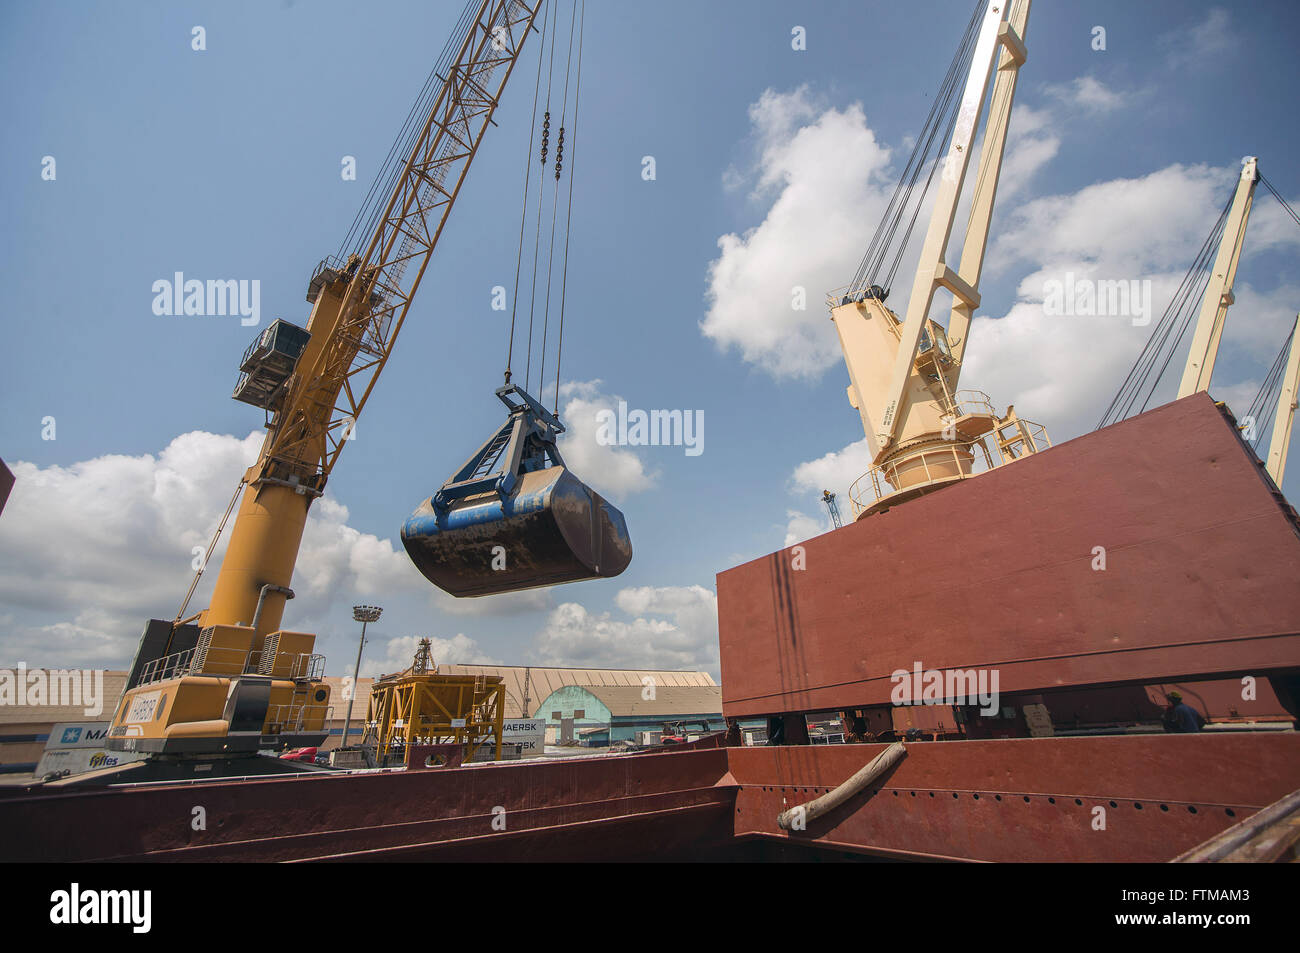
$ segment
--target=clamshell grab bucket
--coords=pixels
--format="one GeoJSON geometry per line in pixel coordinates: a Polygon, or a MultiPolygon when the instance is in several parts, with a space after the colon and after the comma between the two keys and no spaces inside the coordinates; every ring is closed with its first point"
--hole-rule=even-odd
{"type": "Polygon", "coordinates": [[[505,387],[496,392],[512,411],[507,422],[438,492],[424,501],[406,521],[400,534],[408,554],[421,573],[438,587],[458,597],[480,596],[618,575],[630,564],[632,548],[623,513],[573,475],[560,457],[553,438],[564,429],[555,418],[517,387],[505,387]]]}

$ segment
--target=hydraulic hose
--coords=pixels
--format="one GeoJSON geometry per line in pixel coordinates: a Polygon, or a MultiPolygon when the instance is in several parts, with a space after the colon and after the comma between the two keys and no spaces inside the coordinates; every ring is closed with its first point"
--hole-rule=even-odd
{"type": "Polygon", "coordinates": [[[884,775],[906,756],[907,752],[903,742],[895,742],[874,758],[870,762],[831,791],[815,799],[781,812],[776,821],[782,830],[791,830],[798,821],[797,829],[806,829],[807,823],[835,809],[884,775]]]}

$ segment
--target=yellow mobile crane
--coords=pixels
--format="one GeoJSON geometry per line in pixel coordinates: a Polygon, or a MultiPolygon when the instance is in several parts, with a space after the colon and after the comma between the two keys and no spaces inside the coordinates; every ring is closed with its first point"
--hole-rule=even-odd
{"type": "MultiPolygon", "coordinates": [[[[305,329],[277,320],[260,334],[244,355],[234,397],[266,410],[268,431],[258,461],[245,472],[221,526],[243,494],[208,609],[182,619],[198,576],[175,619],[148,622],[109,732],[109,748],[150,753],[153,763],[189,764],[272,748],[316,744],[325,737],[330,690],[323,680],[323,657],[313,653],[315,636],[279,628],[309,507],[319,497],[393,347],[445,223],[542,4],[542,0],[471,0],[420,96],[383,170],[344,244],[345,255],[324,260],[312,276],[306,297],[313,306],[305,329]]],[[[243,759],[249,765],[272,759],[243,759]]]]}

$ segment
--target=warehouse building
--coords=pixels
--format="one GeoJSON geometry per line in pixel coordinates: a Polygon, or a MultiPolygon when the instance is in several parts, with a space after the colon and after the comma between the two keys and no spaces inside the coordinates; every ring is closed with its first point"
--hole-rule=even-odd
{"type": "Polygon", "coordinates": [[[560,744],[579,743],[585,746],[602,746],[622,741],[641,742],[673,725],[680,725],[683,730],[698,733],[725,730],[725,722],[721,713],[721,688],[715,684],[671,686],[638,684],[632,685],[591,684],[562,686],[543,699],[536,710],[536,717],[547,719],[547,736],[560,744]]]}
{"type": "Polygon", "coordinates": [[[652,684],[658,692],[666,688],[701,687],[719,688],[709,673],[697,671],[645,670],[447,664],[438,666],[438,672],[446,674],[496,675],[505,679],[506,697],[506,717],[543,717],[543,703],[551,694],[567,686],[589,686],[634,687],[639,691],[652,684]]]}
{"type": "MultiPolygon", "coordinates": [[[[614,696],[620,716],[629,719],[613,740],[632,740],[632,721],[640,719],[648,730],[658,730],[666,720],[678,720],[691,716],[711,718],[710,725],[721,725],[720,689],[708,673],[698,671],[642,670],[460,664],[438,664],[437,673],[452,675],[480,675],[502,677],[505,689],[505,719],[547,718],[547,743],[554,743],[561,735],[561,719],[550,719],[551,712],[560,710],[553,705],[548,709],[549,699],[563,690],[599,686],[603,689],[628,689],[631,694],[614,696]],[[669,699],[653,712],[644,704],[634,713],[630,710],[632,693],[638,698],[651,685],[656,696],[669,699]],[[703,689],[704,695],[678,695],[681,689],[703,689]],[[708,710],[697,711],[690,707],[700,705],[708,710]]],[[[330,737],[321,747],[326,750],[340,746],[347,705],[344,689],[348,680],[330,676],[326,681],[331,687],[330,737]]],[[[349,743],[359,742],[362,733],[372,679],[359,679],[349,735],[349,743]]],[[[583,718],[583,729],[608,724],[610,720],[599,721],[583,718]]],[[[589,705],[593,712],[599,710],[596,705],[589,705]]],[[[609,744],[607,736],[601,743],[609,744]]]]}
{"type": "MultiPolygon", "coordinates": [[[[444,664],[437,668],[443,674],[493,675],[503,677],[506,689],[505,718],[510,719],[538,717],[545,701],[559,689],[592,685],[633,688],[638,695],[646,684],[654,684],[658,693],[685,688],[712,688],[716,696],[720,691],[711,676],[703,672],[681,671],[444,664]]],[[[0,704],[0,775],[30,777],[44,753],[53,725],[61,723],[109,722],[121,698],[128,674],[124,671],[104,671],[101,715],[87,716],[79,706],[26,705],[0,704]]],[[[321,747],[324,752],[341,746],[348,709],[347,689],[352,678],[332,676],[324,678],[331,691],[327,724],[329,735],[321,747]]],[[[373,679],[361,677],[356,686],[348,738],[350,744],[361,741],[373,679]]],[[[548,721],[548,738],[557,738],[561,723],[548,721]]],[[[720,712],[720,701],[713,703],[711,712],[720,712]]],[[[665,718],[658,718],[651,727],[658,728],[665,718]]],[[[696,715],[685,711],[668,714],[696,715]]],[[[598,723],[586,721],[584,728],[598,723]]]]}

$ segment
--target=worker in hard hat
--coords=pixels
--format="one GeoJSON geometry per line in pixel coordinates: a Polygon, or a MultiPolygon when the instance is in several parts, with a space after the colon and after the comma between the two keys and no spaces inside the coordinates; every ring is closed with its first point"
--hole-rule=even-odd
{"type": "Polygon", "coordinates": [[[1169,704],[1164,713],[1163,720],[1164,729],[1169,732],[1180,733],[1193,733],[1201,731],[1206,722],[1204,717],[1195,709],[1183,702],[1181,693],[1175,690],[1166,694],[1169,704]]]}

